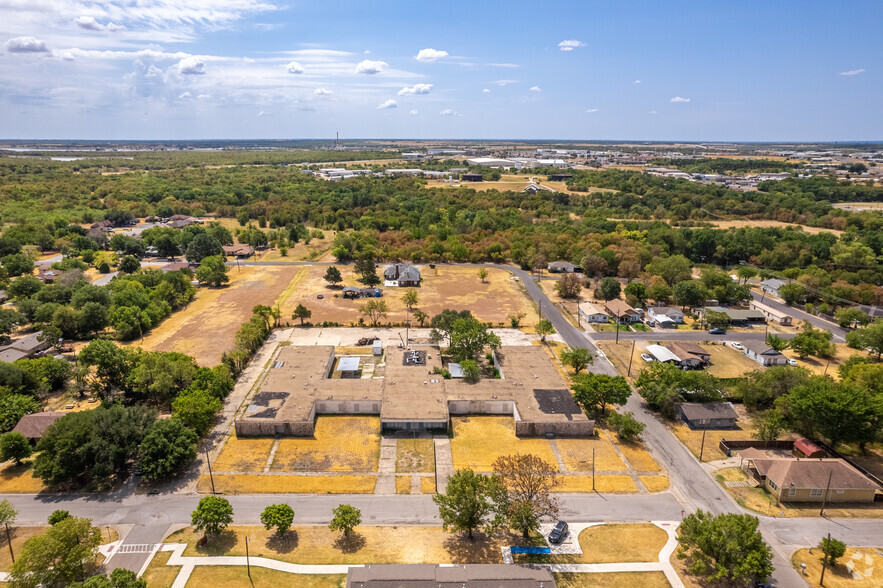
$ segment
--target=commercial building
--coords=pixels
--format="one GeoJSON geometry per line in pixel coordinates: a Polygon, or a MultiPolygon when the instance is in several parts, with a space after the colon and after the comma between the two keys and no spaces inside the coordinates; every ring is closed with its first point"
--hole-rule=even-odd
{"type": "Polygon", "coordinates": [[[750,304],[750,308],[758,311],[764,314],[768,322],[772,322],[784,326],[788,326],[792,325],[793,319],[790,315],[775,309],[767,305],[753,300],[750,304]]]}

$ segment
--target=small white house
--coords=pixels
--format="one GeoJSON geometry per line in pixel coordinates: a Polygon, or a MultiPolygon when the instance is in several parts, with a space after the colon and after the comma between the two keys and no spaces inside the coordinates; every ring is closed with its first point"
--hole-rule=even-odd
{"type": "Polygon", "coordinates": [[[565,261],[556,261],[548,264],[547,268],[549,272],[558,273],[573,273],[577,267],[575,265],[569,262],[565,261]]]}
{"type": "Polygon", "coordinates": [[[749,358],[763,366],[780,365],[786,364],[787,358],[781,353],[777,351],[765,343],[759,342],[745,342],[743,352],[749,358]]]}
{"type": "Polygon", "coordinates": [[[786,285],[787,282],[780,279],[773,278],[762,281],[761,284],[762,290],[767,293],[771,294],[774,296],[779,296],[778,290],[782,286],[786,285]]]}
{"type": "Polygon", "coordinates": [[[648,319],[655,322],[661,327],[671,326],[684,323],[684,313],[679,309],[675,307],[651,307],[647,309],[647,315],[648,319]]]}
{"type": "Polygon", "coordinates": [[[578,308],[578,312],[582,320],[584,320],[589,323],[598,323],[605,324],[609,322],[610,316],[599,306],[590,302],[582,302],[578,308]]]}

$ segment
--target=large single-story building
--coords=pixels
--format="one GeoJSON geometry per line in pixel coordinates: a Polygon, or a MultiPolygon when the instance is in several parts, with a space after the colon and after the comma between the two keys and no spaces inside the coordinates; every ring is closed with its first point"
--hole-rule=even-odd
{"type": "Polygon", "coordinates": [[[557,586],[549,568],[510,564],[368,564],[364,566],[353,566],[348,569],[346,588],[553,588],[557,586]]]}
{"type": "Polygon", "coordinates": [[[716,306],[705,307],[704,310],[722,313],[726,315],[734,325],[745,325],[755,323],[766,323],[766,317],[763,312],[755,309],[735,309],[716,306]]]}
{"type": "Polygon", "coordinates": [[[18,359],[31,358],[41,351],[49,348],[54,343],[51,341],[41,341],[40,338],[42,331],[37,331],[10,343],[0,347],[0,358],[4,361],[14,361],[18,359]]]}
{"type": "Polygon", "coordinates": [[[678,408],[679,417],[692,429],[718,429],[735,427],[738,416],[732,404],[728,402],[720,402],[716,403],[681,403],[678,408]]]}
{"type": "Polygon", "coordinates": [[[766,490],[784,502],[873,502],[879,486],[841,458],[807,459],[784,457],[771,457],[765,452],[759,449],[749,448],[740,452],[743,462],[743,468],[764,486],[766,490]]]}
{"type": "Polygon", "coordinates": [[[255,254],[255,248],[246,244],[237,244],[235,245],[226,245],[222,246],[225,256],[230,256],[242,259],[243,258],[247,258],[255,254]]]}
{"type": "Polygon", "coordinates": [[[620,324],[624,324],[636,322],[640,322],[642,319],[641,313],[620,299],[615,299],[605,302],[604,307],[605,311],[616,319],[620,324]]]}
{"type": "Polygon", "coordinates": [[[609,322],[610,316],[599,306],[590,302],[584,302],[578,305],[578,313],[582,319],[590,323],[600,323],[604,324],[609,322]]]}
{"type": "Polygon", "coordinates": [[[278,347],[254,397],[243,416],[234,422],[238,436],[313,436],[316,416],[323,414],[379,414],[382,428],[410,430],[449,429],[451,415],[486,414],[514,417],[516,435],[586,437],[594,435],[594,424],[574,400],[566,384],[544,350],[536,346],[504,346],[493,353],[494,366],[502,373],[499,379],[486,378],[472,384],[460,379],[447,380],[435,373],[444,367],[439,347],[412,345],[408,350],[388,344],[384,363],[357,380],[332,377],[332,370],[336,363],[335,347],[326,345],[291,345],[278,347]]]}
{"type": "Polygon", "coordinates": [[[48,428],[58,420],[68,413],[55,411],[48,411],[35,413],[23,416],[12,430],[12,432],[20,433],[32,443],[37,443],[43,436],[48,428]]]}
{"type": "Polygon", "coordinates": [[[780,365],[786,364],[787,358],[781,353],[777,351],[764,342],[758,342],[748,341],[743,343],[743,353],[749,358],[763,366],[780,365]]]}
{"type": "Polygon", "coordinates": [[[396,287],[411,287],[420,285],[421,275],[419,270],[415,267],[409,264],[403,263],[396,263],[387,267],[384,271],[385,286],[396,287]]]}
{"type": "Polygon", "coordinates": [[[567,261],[555,261],[548,263],[547,267],[548,271],[554,273],[573,273],[577,267],[575,265],[567,261]]]}
{"type": "Polygon", "coordinates": [[[751,309],[756,310],[764,314],[768,322],[773,322],[785,326],[790,326],[793,321],[793,317],[783,312],[756,301],[752,301],[749,305],[751,309]]]}
{"type": "Polygon", "coordinates": [[[647,318],[655,322],[661,327],[670,327],[684,323],[684,313],[679,309],[675,307],[670,307],[661,306],[657,307],[651,307],[647,309],[647,318]]]}

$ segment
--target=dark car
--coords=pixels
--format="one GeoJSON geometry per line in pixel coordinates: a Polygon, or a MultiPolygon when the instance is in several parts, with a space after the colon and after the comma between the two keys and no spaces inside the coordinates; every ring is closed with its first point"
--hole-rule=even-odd
{"type": "Polygon", "coordinates": [[[561,521],[559,521],[550,533],[548,537],[549,541],[556,544],[561,542],[566,536],[568,532],[568,523],[561,521]]]}
{"type": "Polygon", "coordinates": [[[720,335],[726,334],[726,330],[721,328],[713,328],[708,331],[709,334],[720,335]]]}

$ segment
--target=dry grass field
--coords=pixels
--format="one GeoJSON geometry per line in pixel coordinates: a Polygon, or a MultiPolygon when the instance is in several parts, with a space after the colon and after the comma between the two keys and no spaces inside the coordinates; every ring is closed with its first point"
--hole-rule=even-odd
{"type": "Polygon", "coordinates": [[[618,448],[636,471],[641,472],[659,472],[663,470],[646,449],[641,442],[631,443],[623,443],[616,433],[605,432],[614,439],[618,448]]]}
{"type": "MultiPolygon", "coordinates": [[[[871,588],[883,585],[883,558],[880,554],[880,549],[870,548],[853,548],[849,547],[843,557],[838,559],[836,565],[826,567],[824,587],[829,588],[871,588]]],[[[801,549],[792,554],[792,565],[800,572],[800,564],[805,564],[807,568],[806,580],[812,588],[819,587],[822,564],[819,550],[811,554],[808,549],[801,549]]]]}
{"type": "Polygon", "coordinates": [[[420,478],[421,494],[436,494],[436,488],[435,477],[429,476],[425,476],[420,478]]]}
{"type": "Polygon", "coordinates": [[[797,353],[790,349],[786,349],[782,353],[788,357],[797,360],[799,366],[807,369],[814,374],[819,375],[827,375],[839,380],[838,367],[847,359],[851,356],[856,354],[865,355],[857,350],[851,349],[844,343],[834,343],[836,350],[834,356],[826,359],[814,357],[800,358],[797,353]]]}
{"type": "Polygon", "coordinates": [[[624,573],[552,573],[558,588],[633,588],[637,586],[644,588],[670,588],[670,584],[662,572],[628,572],[624,573]]]}
{"type": "Polygon", "coordinates": [[[157,552],[150,562],[142,577],[147,582],[147,586],[151,588],[171,588],[181,568],[180,566],[167,566],[166,564],[171,556],[171,552],[157,552]]]}
{"type": "MultiPolygon", "coordinates": [[[[743,377],[746,373],[762,368],[755,362],[746,357],[743,353],[727,345],[705,343],[701,342],[700,346],[707,350],[710,356],[710,364],[707,369],[708,373],[721,378],[732,378],[743,377]]],[[[648,365],[640,356],[646,352],[646,346],[655,342],[630,341],[617,343],[608,341],[603,341],[599,345],[622,375],[629,375],[629,363],[631,355],[631,371],[628,379],[634,381],[648,365]]],[[[669,341],[662,344],[667,345],[669,341]]]]}
{"type": "Polygon", "coordinates": [[[275,441],[273,438],[238,438],[233,432],[227,439],[220,453],[211,465],[214,472],[263,472],[275,441]]]}
{"type": "MultiPolygon", "coordinates": [[[[199,566],[194,569],[186,584],[187,588],[215,588],[219,586],[228,587],[257,588],[276,588],[280,586],[296,586],[300,588],[344,588],[346,584],[346,575],[340,574],[292,574],[280,571],[257,567],[252,567],[250,578],[247,574],[246,568],[241,566],[199,566]]],[[[153,584],[148,583],[149,588],[153,588],[153,584]]]]}
{"type": "Polygon", "coordinates": [[[556,439],[556,444],[564,462],[569,471],[590,472],[592,468],[593,449],[594,451],[594,468],[596,472],[609,471],[624,472],[628,469],[625,464],[615,451],[606,430],[595,429],[598,434],[597,438],[583,439],[570,439],[566,438],[556,439]]]}
{"type": "Polygon", "coordinates": [[[411,494],[412,477],[409,475],[400,475],[395,477],[395,484],[396,494],[411,494]]]}
{"type": "Polygon", "coordinates": [[[137,340],[130,344],[151,351],[177,351],[193,356],[201,366],[213,366],[218,364],[223,353],[233,349],[236,333],[242,324],[249,319],[256,304],[272,306],[290,283],[299,268],[279,266],[242,266],[229,268],[230,282],[227,286],[219,288],[199,288],[195,298],[187,307],[173,314],[145,336],[143,343],[137,340]]]}
{"type": "Polygon", "coordinates": [[[498,457],[510,455],[517,453],[534,455],[555,466],[557,461],[548,440],[536,438],[519,438],[515,436],[514,422],[511,417],[473,416],[471,417],[452,417],[453,435],[451,446],[454,468],[459,469],[468,468],[478,472],[493,472],[493,464],[498,457]]]}
{"type": "MultiPolygon", "coordinates": [[[[491,269],[485,282],[481,282],[477,274],[477,268],[450,266],[439,266],[434,270],[421,265],[422,283],[417,290],[419,302],[416,308],[432,316],[447,308],[471,310],[474,315],[482,321],[509,324],[508,316],[520,313],[535,316],[532,303],[519,282],[510,279],[511,273],[505,270],[491,269]]],[[[352,270],[352,266],[339,266],[344,282],[337,288],[331,288],[323,278],[327,266],[311,266],[302,270],[305,274],[297,288],[292,291],[290,296],[280,297],[282,316],[288,318],[297,304],[302,304],[312,311],[311,322],[316,323],[331,321],[347,325],[358,322],[361,316],[359,309],[366,303],[366,299],[344,299],[340,293],[342,286],[361,286],[352,270]],[[316,298],[321,294],[323,299],[316,298]]],[[[388,315],[382,322],[404,322],[409,316],[401,298],[406,288],[383,288],[383,299],[388,307],[388,315]]],[[[382,265],[378,270],[378,276],[382,271],[382,265]]]]}
{"type": "Polygon", "coordinates": [[[669,479],[667,475],[658,475],[654,476],[644,475],[640,475],[639,478],[641,482],[649,492],[660,492],[668,489],[670,485],[669,479]]]}
{"type": "MultiPolygon", "coordinates": [[[[632,478],[625,474],[621,475],[615,474],[613,475],[599,475],[595,476],[594,491],[600,493],[637,493],[637,487],[632,478]]],[[[556,491],[561,492],[568,492],[587,493],[593,491],[591,475],[562,475],[557,477],[559,485],[556,491]]]]}
{"type": "Polygon", "coordinates": [[[503,563],[500,546],[545,544],[538,534],[526,540],[519,533],[501,532],[490,538],[479,532],[475,532],[475,540],[471,541],[462,533],[447,533],[439,526],[408,526],[396,527],[358,526],[347,542],[341,533],[331,533],[325,525],[293,527],[284,538],[275,537],[275,533],[258,526],[233,526],[204,546],[195,545],[202,534],[190,527],[173,533],[164,541],[188,543],[184,556],[245,555],[245,536],[249,536],[249,554],[255,557],[264,557],[302,564],[437,563],[503,563]]]}
{"type": "MultiPolygon", "coordinates": [[[[27,539],[44,533],[48,527],[40,526],[29,527],[25,526],[14,526],[10,524],[10,532],[12,540],[12,549],[15,554],[20,554],[22,547],[27,539]]],[[[12,565],[7,539],[4,531],[2,535],[2,541],[0,545],[0,572],[9,572],[12,565]]]]}
{"type": "Polygon", "coordinates": [[[397,473],[435,473],[435,462],[434,445],[432,439],[397,439],[396,470],[397,473]]]}
{"type": "Polygon", "coordinates": [[[286,438],[280,440],[270,470],[274,472],[377,472],[380,449],[380,423],[378,417],[344,416],[322,416],[316,420],[314,438],[286,438]]]}
{"type": "MultiPolygon", "coordinates": [[[[216,492],[224,494],[286,493],[327,494],[373,494],[376,483],[376,475],[283,475],[241,474],[214,474],[214,485],[216,492]]],[[[209,475],[201,475],[196,490],[202,493],[211,492],[211,481],[209,475]]]]}
{"type": "Polygon", "coordinates": [[[33,459],[16,466],[11,460],[0,465],[0,494],[25,493],[37,493],[44,490],[44,486],[42,480],[33,476],[33,459]]]}
{"type": "Polygon", "coordinates": [[[782,228],[795,227],[800,228],[808,234],[816,234],[824,232],[833,233],[839,237],[843,232],[839,230],[807,226],[772,220],[759,219],[757,220],[738,220],[712,221],[710,224],[722,229],[731,228],[753,227],[766,228],[782,228]]]}
{"type": "Polygon", "coordinates": [[[548,560],[557,563],[583,563],[587,564],[633,562],[657,562],[659,554],[668,539],[667,532],[652,523],[638,523],[634,524],[606,524],[596,525],[586,528],[580,532],[578,539],[583,554],[553,556],[548,560]]]}

